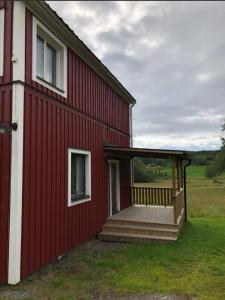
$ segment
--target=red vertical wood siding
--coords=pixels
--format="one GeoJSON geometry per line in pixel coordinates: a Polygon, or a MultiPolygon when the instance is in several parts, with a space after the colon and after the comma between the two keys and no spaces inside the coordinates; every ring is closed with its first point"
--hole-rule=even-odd
{"type": "MultiPolygon", "coordinates": [[[[65,99],[32,80],[32,15],[27,9],[26,16],[26,77],[24,112],[24,167],[23,190],[22,253],[22,264],[21,268],[22,278],[74,247],[81,242],[99,232],[108,214],[108,166],[103,149],[103,143],[125,146],[129,146],[129,105],[84,62],[72,51],[68,48],[68,97],[65,99]],[[91,190],[92,194],[91,201],[67,208],[68,182],[68,147],[91,150],[91,190]]],[[[121,207],[125,209],[130,203],[130,168],[129,161],[120,160],[121,169],[120,173],[121,189],[121,207]]]]}
{"type": "Polygon", "coordinates": [[[26,16],[26,83],[35,89],[55,99],[84,114],[128,135],[129,135],[129,106],[111,87],[76,54],[70,49],[68,49],[68,62],[67,73],[68,80],[67,98],[62,97],[36,82],[32,80],[32,13],[27,9],[26,16]]]}
{"type": "MultiPolygon", "coordinates": [[[[103,143],[105,128],[100,122],[87,118],[62,104],[26,88],[25,98],[24,165],[23,208],[22,263],[22,276],[24,277],[61,254],[67,251],[84,240],[100,231],[108,212],[108,188],[107,184],[108,168],[102,147],[103,143]],[[67,190],[68,147],[91,150],[92,188],[92,196],[91,201],[71,207],[67,207],[67,190]]],[[[121,208],[128,206],[130,177],[129,170],[129,161],[121,161],[121,208]]],[[[110,129],[108,129],[108,143],[124,146],[129,145],[129,137],[110,129]]]]}
{"type": "MultiPolygon", "coordinates": [[[[11,136],[8,134],[0,134],[0,284],[7,282],[8,266],[8,257],[9,219],[9,214],[10,180],[11,170],[10,172],[11,154],[11,136]]],[[[3,76],[0,76],[0,123],[11,123],[12,103],[12,97],[11,86],[6,84],[8,84],[11,82],[12,77],[12,66],[11,62],[12,50],[12,21],[13,1],[1,1],[0,8],[5,10],[4,29],[4,53],[3,76]]]]}
{"type": "MultiPolygon", "coordinates": [[[[0,134],[0,246],[0,284],[5,283],[7,279],[8,255],[8,235],[9,211],[9,205],[10,183],[10,172],[11,150],[11,136],[8,134],[0,134]]],[[[11,100],[12,96],[10,87],[0,87],[0,123],[11,122],[11,100]]]]}
{"type": "Polygon", "coordinates": [[[122,159],[124,160],[120,160],[120,197],[121,201],[120,202],[120,206],[121,210],[131,206],[132,203],[131,198],[131,179],[130,164],[130,160],[128,160],[122,159]]]}
{"type": "Polygon", "coordinates": [[[12,53],[12,23],[13,5],[13,1],[2,1],[2,3],[4,3],[5,14],[4,29],[4,59],[3,72],[3,76],[0,76],[0,84],[7,83],[11,81],[12,77],[12,65],[11,61],[12,53]]]}

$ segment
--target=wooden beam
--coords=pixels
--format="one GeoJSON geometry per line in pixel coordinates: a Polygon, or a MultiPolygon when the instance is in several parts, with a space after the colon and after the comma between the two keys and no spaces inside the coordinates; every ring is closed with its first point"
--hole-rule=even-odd
{"type": "Polygon", "coordinates": [[[177,187],[180,192],[181,186],[181,178],[180,174],[181,176],[180,171],[180,160],[176,160],[176,164],[177,174],[177,187]]]}
{"type": "Polygon", "coordinates": [[[172,160],[172,182],[173,194],[175,197],[176,193],[176,160],[174,157],[172,160]]]}
{"type": "Polygon", "coordinates": [[[181,181],[181,188],[185,187],[184,186],[184,181],[183,174],[182,161],[180,161],[180,167],[181,181]]]}

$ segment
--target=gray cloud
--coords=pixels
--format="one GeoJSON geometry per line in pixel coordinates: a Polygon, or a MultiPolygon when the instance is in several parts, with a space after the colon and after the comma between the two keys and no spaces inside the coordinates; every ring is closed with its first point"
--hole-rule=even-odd
{"type": "Polygon", "coordinates": [[[203,2],[199,1],[193,2],[132,2],[118,1],[112,2],[102,1],[66,2],[57,1],[49,3],[81,38],[137,99],[133,114],[134,122],[134,142],[139,146],[158,148],[215,149],[220,146],[220,127],[225,116],[225,41],[224,37],[225,19],[225,2],[203,2]]]}

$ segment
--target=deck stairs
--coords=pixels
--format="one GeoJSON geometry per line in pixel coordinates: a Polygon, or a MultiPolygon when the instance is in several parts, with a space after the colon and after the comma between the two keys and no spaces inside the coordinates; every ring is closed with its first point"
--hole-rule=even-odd
{"type": "Polygon", "coordinates": [[[166,243],[175,242],[179,235],[182,221],[183,217],[179,220],[178,224],[172,224],[148,222],[143,222],[135,220],[120,219],[111,217],[108,217],[104,226],[103,224],[102,232],[99,233],[98,236],[99,239],[105,241],[127,242],[140,243],[145,242],[160,243],[166,243]]]}

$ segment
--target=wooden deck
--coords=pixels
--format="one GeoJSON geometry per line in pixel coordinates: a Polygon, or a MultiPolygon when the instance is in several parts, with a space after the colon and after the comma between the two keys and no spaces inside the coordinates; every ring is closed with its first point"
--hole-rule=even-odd
{"type": "Polygon", "coordinates": [[[107,219],[118,220],[132,221],[139,222],[153,223],[168,224],[173,224],[174,220],[173,207],[169,207],[149,206],[150,207],[142,206],[133,206],[123,210],[107,219]]]}
{"type": "Polygon", "coordinates": [[[182,212],[177,224],[174,224],[174,211],[173,207],[168,207],[152,206],[148,207],[139,205],[127,208],[112,216],[107,218],[106,224],[104,225],[101,233],[99,233],[99,239],[107,241],[128,242],[154,242],[161,243],[172,242],[176,241],[178,237],[183,224],[184,218],[184,211],[182,212]]]}

